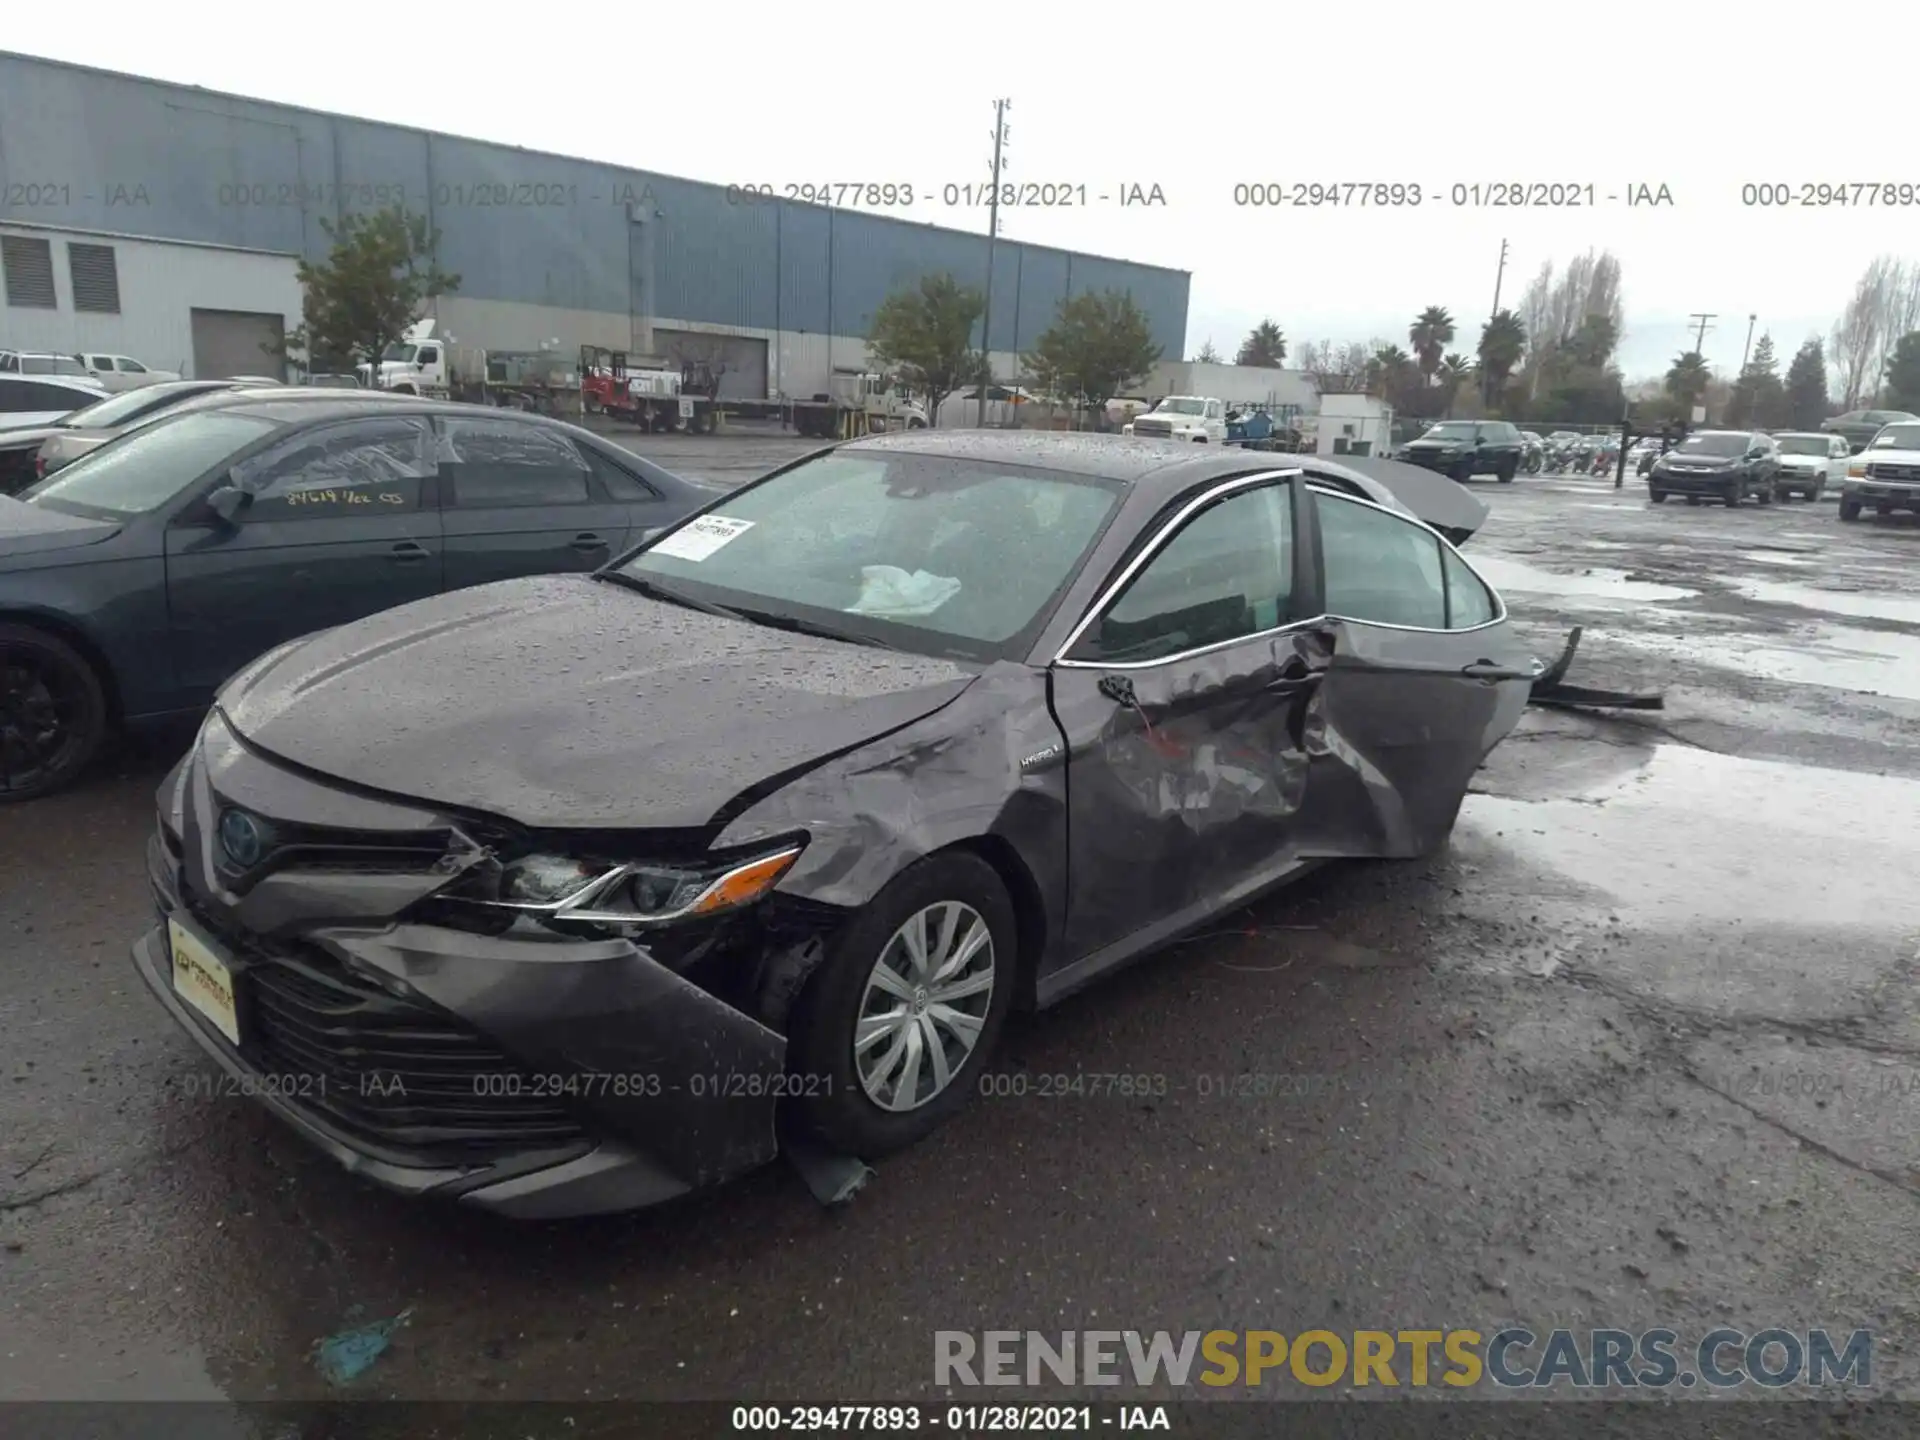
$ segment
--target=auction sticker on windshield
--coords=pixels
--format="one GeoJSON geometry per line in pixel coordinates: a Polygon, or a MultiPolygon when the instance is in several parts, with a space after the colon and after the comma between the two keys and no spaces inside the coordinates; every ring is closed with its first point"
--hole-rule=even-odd
{"type": "Polygon", "coordinates": [[[652,547],[648,553],[698,562],[705,559],[752,527],[755,522],[716,515],[707,515],[695,519],[652,547]]]}
{"type": "Polygon", "coordinates": [[[176,921],[168,920],[174,989],[179,995],[209,1020],[231,1042],[237,1046],[240,1038],[232,972],[211,950],[176,921]]]}

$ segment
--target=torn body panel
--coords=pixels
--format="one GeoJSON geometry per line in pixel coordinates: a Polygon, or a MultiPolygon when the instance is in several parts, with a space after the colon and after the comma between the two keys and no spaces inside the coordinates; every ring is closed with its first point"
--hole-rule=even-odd
{"type": "Polygon", "coordinates": [[[956,843],[992,840],[999,853],[988,854],[1021,899],[1035,903],[1045,935],[1061,934],[1066,909],[1067,783],[1064,740],[1048,706],[1046,672],[1004,662],[988,669],[958,698],[935,715],[826,762],[737,814],[715,842],[720,848],[746,847],[795,831],[807,832],[807,849],[777,885],[778,893],[850,912],[871,900],[890,879],[915,861],[956,843]],[[1007,877],[1003,863],[1009,852],[1020,873],[1007,877]]]}

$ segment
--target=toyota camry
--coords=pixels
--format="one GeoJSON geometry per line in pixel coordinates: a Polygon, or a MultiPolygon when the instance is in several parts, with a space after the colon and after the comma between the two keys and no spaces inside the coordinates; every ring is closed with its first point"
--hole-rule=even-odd
{"type": "Polygon", "coordinates": [[[1330,858],[1421,856],[1446,841],[1474,770],[1515,725],[1541,667],[1510,629],[1501,599],[1456,549],[1486,516],[1484,504],[1437,474],[1376,458],[1254,457],[1111,436],[914,432],[839,445],[771,472],[591,573],[512,579],[429,597],[278,646],[235,675],[161,794],[148,864],[160,914],[133,954],[149,989],[203,1049],[307,1139],[376,1182],[525,1218],[634,1208],[730,1179],[798,1142],[818,1154],[872,1158],[921,1139],[964,1104],[1013,1006],[1043,1007],[1330,858]]]}

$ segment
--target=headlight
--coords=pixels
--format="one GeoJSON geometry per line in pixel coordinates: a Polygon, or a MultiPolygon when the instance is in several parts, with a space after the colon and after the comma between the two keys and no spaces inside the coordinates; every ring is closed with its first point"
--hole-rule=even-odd
{"type": "Polygon", "coordinates": [[[545,854],[527,856],[502,866],[490,896],[462,896],[490,908],[520,912],[540,921],[622,926],[656,926],[712,916],[744,907],[764,897],[799,857],[803,846],[794,844],[749,857],[679,866],[651,862],[609,863],[545,854]]]}

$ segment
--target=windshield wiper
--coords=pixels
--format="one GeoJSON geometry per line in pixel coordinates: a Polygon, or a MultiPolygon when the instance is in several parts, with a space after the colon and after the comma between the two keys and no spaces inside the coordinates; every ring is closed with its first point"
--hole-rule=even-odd
{"type": "Polygon", "coordinates": [[[778,612],[744,609],[734,612],[736,616],[750,622],[793,633],[894,651],[899,648],[876,638],[778,612]]]}
{"type": "Polygon", "coordinates": [[[597,578],[631,589],[648,597],[721,617],[739,620],[748,618],[740,612],[708,601],[700,600],[658,582],[617,571],[604,571],[597,578]]]}

